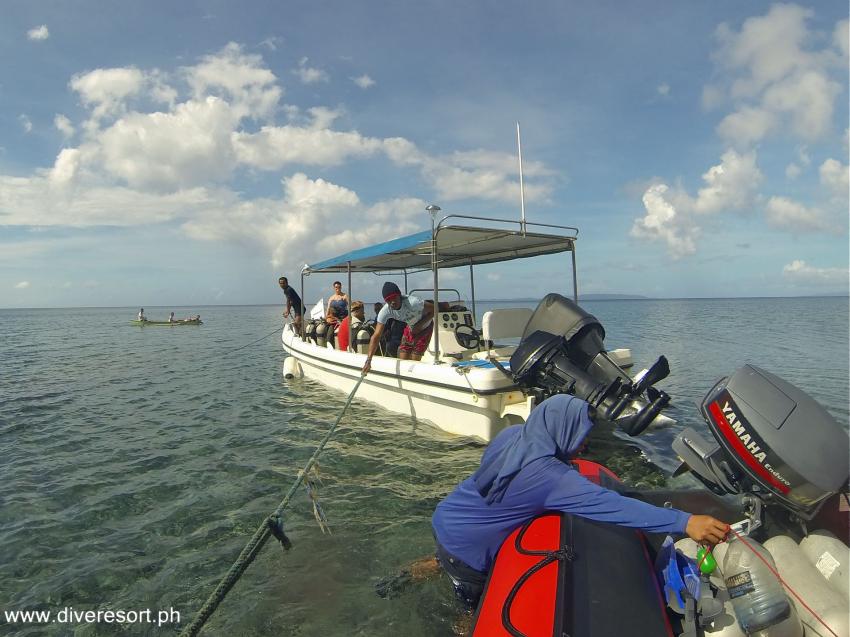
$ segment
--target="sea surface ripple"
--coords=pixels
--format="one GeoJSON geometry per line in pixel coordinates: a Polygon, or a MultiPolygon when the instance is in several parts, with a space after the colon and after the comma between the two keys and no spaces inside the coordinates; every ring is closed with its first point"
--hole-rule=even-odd
{"type": "MultiPolygon", "coordinates": [[[[174,308],[178,315],[201,312],[205,325],[140,329],[129,324],[135,309],[0,310],[0,566],[0,610],[177,609],[185,627],[261,522],[275,508],[344,405],[346,396],[309,380],[283,381],[280,340],[272,333],[281,323],[279,306],[224,307],[174,308]]],[[[336,635],[450,635],[456,609],[446,580],[431,581],[410,594],[388,601],[374,595],[373,583],[409,561],[434,551],[429,518],[438,501],[477,466],[484,444],[396,416],[375,405],[355,400],[321,457],[319,497],[333,534],[322,535],[302,490],[286,513],[286,529],[295,546],[287,553],[271,541],[209,622],[206,634],[319,636],[336,635]]],[[[673,371],[660,385],[674,397],[670,413],[681,425],[702,426],[696,404],[716,380],[746,363],[759,364],[812,394],[846,428],[848,419],[848,299],[842,298],[591,301],[584,306],[604,323],[609,348],[630,347],[639,366],[646,366],[665,353],[673,371]]],[[[674,459],[668,445],[675,431],[651,431],[636,442],[597,435],[591,440],[590,457],[607,463],[633,485],[663,485],[674,459]]],[[[0,615],[0,633],[22,635],[172,635],[176,626],[88,624],[7,625],[0,615]]],[[[167,309],[148,308],[149,315],[167,315],[167,309]]]]}

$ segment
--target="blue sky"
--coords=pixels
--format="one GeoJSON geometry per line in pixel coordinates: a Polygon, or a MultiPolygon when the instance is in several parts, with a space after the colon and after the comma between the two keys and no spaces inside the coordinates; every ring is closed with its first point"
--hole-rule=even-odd
{"type": "MultiPolygon", "coordinates": [[[[0,27],[0,307],[240,304],[278,302],[277,276],[297,277],[300,265],[428,227],[425,205],[436,202],[446,212],[518,218],[515,121],[522,125],[528,220],[578,226],[579,287],[586,293],[632,293],[658,297],[775,296],[846,292],[848,288],[848,20],[846,3],[642,2],[260,2],[6,2],[0,27]]],[[[534,296],[570,289],[564,256],[481,267],[475,280],[478,297],[534,296]]],[[[380,283],[370,277],[355,281],[355,297],[377,298],[380,283]]],[[[327,294],[333,277],[312,277],[307,301],[327,294]]],[[[466,289],[465,272],[446,275],[446,284],[466,289]]]]}

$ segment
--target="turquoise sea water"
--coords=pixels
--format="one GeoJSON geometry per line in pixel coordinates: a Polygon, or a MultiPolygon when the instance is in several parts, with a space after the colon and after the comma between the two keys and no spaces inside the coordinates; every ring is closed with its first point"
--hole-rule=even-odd
{"type": "MultiPolygon", "coordinates": [[[[277,505],[343,405],[346,396],[307,380],[283,381],[280,339],[269,335],[281,322],[279,306],[174,308],[178,315],[200,312],[206,324],[200,327],[140,328],[129,325],[137,308],[0,311],[0,635],[173,635],[175,624],[7,624],[5,610],[144,610],[176,609],[186,625],[263,519],[277,505]]],[[[295,546],[287,554],[271,541],[209,622],[205,635],[449,635],[456,614],[447,581],[430,582],[413,593],[388,601],[374,596],[373,581],[433,549],[429,519],[435,504],[475,467],[484,446],[393,415],[372,404],[355,401],[320,459],[320,499],[334,534],[321,535],[303,491],[288,510],[285,527],[295,546]]],[[[683,424],[702,426],[695,404],[717,379],[747,362],[762,366],[811,393],[846,427],[848,423],[848,301],[844,298],[593,301],[584,304],[606,327],[608,348],[631,347],[638,366],[648,365],[662,352],[670,359],[672,375],[660,385],[674,397],[670,414],[683,424]]],[[[606,462],[634,484],[661,484],[666,477],[623,440],[595,436],[590,457],[606,462]]],[[[673,464],[669,444],[673,431],[651,433],[639,440],[646,453],[662,465],[673,464]]],[[[167,316],[166,309],[147,308],[149,316],[167,316]]]]}

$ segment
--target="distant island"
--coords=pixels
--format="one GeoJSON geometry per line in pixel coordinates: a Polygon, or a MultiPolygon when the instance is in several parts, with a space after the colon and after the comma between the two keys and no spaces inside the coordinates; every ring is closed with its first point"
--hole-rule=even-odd
{"type": "MultiPolygon", "coordinates": [[[[632,294],[579,294],[579,301],[627,300],[647,300],[653,297],[632,294]]],[[[527,297],[529,298],[491,299],[480,299],[477,301],[486,303],[517,302],[526,302],[537,303],[542,299],[527,297]]]]}

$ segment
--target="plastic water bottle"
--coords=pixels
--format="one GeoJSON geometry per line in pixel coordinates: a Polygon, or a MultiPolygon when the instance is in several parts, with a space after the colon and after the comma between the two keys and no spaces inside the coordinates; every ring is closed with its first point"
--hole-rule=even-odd
{"type": "Polygon", "coordinates": [[[729,541],[723,564],[723,575],[738,623],[745,633],[750,634],[774,625],[788,618],[791,613],[791,605],[778,579],[753,551],[757,552],[775,569],[775,564],[771,555],[758,543],[750,539],[746,540],[747,545],[736,537],[729,541]]]}

